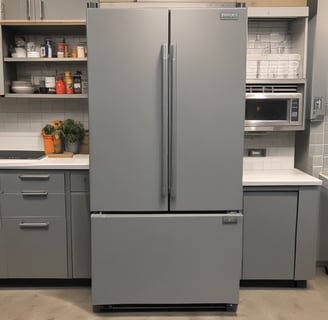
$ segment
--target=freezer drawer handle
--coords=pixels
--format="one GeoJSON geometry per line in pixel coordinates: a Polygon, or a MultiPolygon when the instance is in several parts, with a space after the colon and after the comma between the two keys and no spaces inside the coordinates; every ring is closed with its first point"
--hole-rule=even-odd
{"type": "Polygon", "coordinates": [[[49,226],[49,222],[32,223],[28,223],[22,222],[20,224],[19,222],[19,227],[22,228],[48,228],[49,226]]]}
{"type": "Polygon", "coordinates": [[[168,167],[168,130],[168,49],[167,44],[163,44],[162,47],[162,188],[161,192],[163,197],[166,197],[168,193],[168,171],[167,173],[168,167]]]}
{"type": "Polygon", "coordinates": [[[222,218],[222,223],[225,224],[238,224],[238,217],[234,216],[227,216],[222,218]]]}
{"type": "Polygon", "coordinates": [[[46,191],[23,191],[21,192],[22,196],[47,196],[48,194],[48,192],[46,191]]]}

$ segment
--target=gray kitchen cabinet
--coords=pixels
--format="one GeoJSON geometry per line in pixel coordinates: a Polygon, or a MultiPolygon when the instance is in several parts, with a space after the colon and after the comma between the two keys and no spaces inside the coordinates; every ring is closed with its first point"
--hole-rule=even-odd
{"type": "Polygon", "coordinates": [[[4,18],[7,20],[25,20],[29,21],[42,20],[86,20],[86,0],[15,0],[4,0],[4,18]]]}
{"type": "Polygon", "coordinates": [[[7,276],[7,262],[5,252],[4,236],[3,229],[3,222],[1,218],[1,211],[0,213],[0,279],[2,278],[6,278],[7,276]]]}
{"type": "Polygon", "coordinates": [[[72,258],[73,278],[91,278],[91,237],[89,191],[89,176],[88,172],[71,172],[70,175],[71,190],[70,199],[71,203],[72,247],[72,258]]]}
{"type": "Polygon", "coordinates": [[[318,229],[319,203],[319,186],[307,186],[273,187],[244,187],[244,215],[242,280],[288,280],[301,281],[313,279],[315,275],[316,265],[316,249],[318,229]]]}
{"type": "Polygon", "coordinates": [[[243,268],[242,279],[257,279],[272,280],[293,279],[294,275],[294,264],[295,244],[296,222],[298,193],[293,191],[289,192],[273,192],[266,191],[262,192],[244,192],[244,228],[243,251],[243,268]]]}
{"type": "Polygon", "coordinates": [[[67,278],[67,261],[66,238],[66,226],[65,219],[55,218],[22,218],[4,219],[4,224],[7,252],[8,274],[8,278],[67,278]]]}
{"type": "Polygon", "coordinates": [[[2,226],[7,264],[7,278],[68,278],[67,240],[66,219],[65,186],[64,172],[50,172],[35,170],[5,170],[0,172],[0,193],[2,226]]]}

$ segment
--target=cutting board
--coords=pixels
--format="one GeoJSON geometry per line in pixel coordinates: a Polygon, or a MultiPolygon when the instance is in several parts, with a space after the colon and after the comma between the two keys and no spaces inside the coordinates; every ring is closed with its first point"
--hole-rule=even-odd
{"type": "Polygon", "coordinates": [[[50,158],[68,158],[73,157],[73,152],[66,152],[62,153],[56,153],[48,154],[46,155],[50,158]]]}

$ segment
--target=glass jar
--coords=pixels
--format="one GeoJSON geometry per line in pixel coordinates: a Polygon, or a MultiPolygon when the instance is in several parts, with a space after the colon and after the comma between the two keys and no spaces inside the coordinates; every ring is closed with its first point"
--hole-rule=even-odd
{"type": "Polygon", "coordinates": [[[73,88],[74,94],[81,94],[82,92],[82,84],[81,73],[80,71],[76,71],[73,76],[73,88]]]}

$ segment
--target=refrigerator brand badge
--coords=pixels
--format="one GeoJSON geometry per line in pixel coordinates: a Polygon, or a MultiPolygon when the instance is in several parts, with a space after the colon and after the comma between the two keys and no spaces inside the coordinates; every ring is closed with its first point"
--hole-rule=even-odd
{"type": "Polygon", "coordinates": [[[239,14],[235,12],[221,12],[220,15],[220,19],[223,20],[239,20],[239,14]]]}

